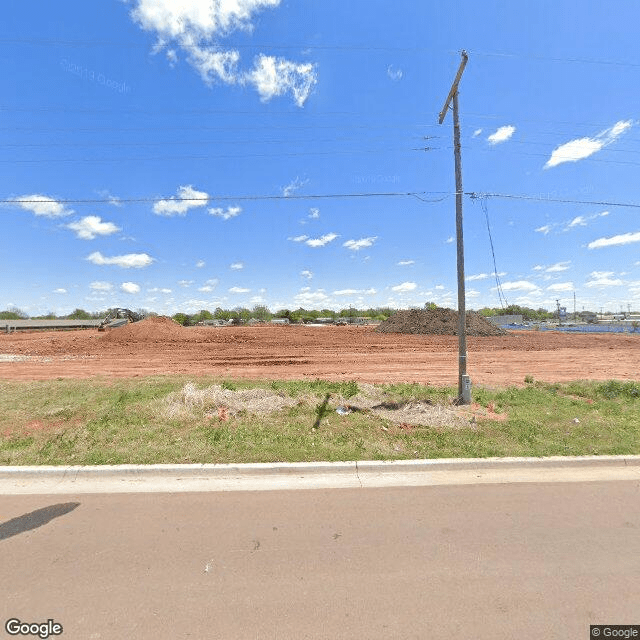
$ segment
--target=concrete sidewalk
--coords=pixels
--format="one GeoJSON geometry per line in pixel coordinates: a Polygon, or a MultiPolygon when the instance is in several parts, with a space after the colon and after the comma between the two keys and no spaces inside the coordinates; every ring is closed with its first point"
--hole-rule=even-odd
{"type": "Polygon", "coordinates": [[[81,466],[0,467],[0,495],[45,494],[246,491],[452,485],[640,480],[640,456],[586,456],[577,457],[452,459],[291,463],[221,464],[81,466]]]}

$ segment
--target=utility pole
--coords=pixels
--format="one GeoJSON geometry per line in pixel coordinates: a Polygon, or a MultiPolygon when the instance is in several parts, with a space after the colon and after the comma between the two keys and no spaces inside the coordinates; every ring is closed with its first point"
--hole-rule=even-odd
{"type": "Polygon", "coordinates": [[[461,54],[462,58],[456,75],[442,110],[439,115],[439,124],[443,123],[451,101],[453,105],[454,155],[455,161],[456,203],[457,266],[458,300],[458,316],[459,360],[458,385],[458,404],[471,404],[471,381],[466,372],[467,359],[466,338],[466,311],[464,269],[463,224],[462,202],[463,196],[460,142],[459,110],[458,105],[458,86],[468,59],[467,53],[463,50],[461,54]]]}
{"type": "Polygon", "coordinates": [[[557,304],[558,323],[558,326],[561,326],[560,306],[560,300],[558,299],[556,300],[557,304]]]}

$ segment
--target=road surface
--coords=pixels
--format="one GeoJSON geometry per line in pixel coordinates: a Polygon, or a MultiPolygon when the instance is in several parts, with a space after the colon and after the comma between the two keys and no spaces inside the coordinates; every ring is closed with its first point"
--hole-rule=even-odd
{"type": "Polygon", "coordinates": [[[0,497],[1,637],[11,637],[3,628],[10,617],[25,622],[53,621],[63,626],[62,639],[316,639],[515,639],[588,639],[590,624],[640,624],[640,481],[606,482],[410,487],[320,490],[151,494],[14,495],[0,497]]]}

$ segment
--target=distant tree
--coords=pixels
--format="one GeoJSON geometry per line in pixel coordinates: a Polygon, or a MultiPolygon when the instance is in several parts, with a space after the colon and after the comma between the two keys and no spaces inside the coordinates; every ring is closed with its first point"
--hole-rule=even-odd
{"type": "Polygon", "coordinates": [[[255,305],[251,311],[251,317],[252,317],[258,320],[267,322],[271,319],[272,315],[268,308],[263,305],[255,305]]]}
{"type": "Polygon", "coordinates": [[[8,320],[28,319],[29,316],[21,310],[15,307],[11,307],[4,311],[0,312],[0,319],[8,320]]]}
{"type": "Polygon", "coordinates": [[[189,326],[190,322],[189,316],[187,314],[181,313],[177,313],[172,316],[173,320],[184,326],[189,326]]]}
{"type": "Polygon", "coordinates": [[[292,312],[288,309],[281,309],[276,312],[275,315],[276,318],[283,318],[290,319],[291,313],[292,312]]]}
{"type": "Polygon", "coordinates": [[[229,320],[231,317],[231,312],[220,307],[217,307],[214,312],[214,318],[216,319],[225,320],[229,320]]]}

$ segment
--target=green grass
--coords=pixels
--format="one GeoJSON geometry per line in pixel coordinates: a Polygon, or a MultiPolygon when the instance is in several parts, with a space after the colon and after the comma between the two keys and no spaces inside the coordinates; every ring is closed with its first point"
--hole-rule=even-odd
{"type": "MultiPolygon", "coordinates": [[[[364,411],[339,416],[334,407],[359,393],[356,382],[300,381],[257,381],[197,379],[198,389],[216,383],[231,391],[261,387],[295,399],[295,405],[259,418],[242,411],[225,422],[204,407],[173,415],[167,412],[166,398],[170,393],[180,391],[190,379],[184,376],[115,380],[56,380],[41,382],[0,382],[0,465],[163,463],[199,463],[429,458],[460,457],[640,454],[640,383],[615,381],[600,382],[580,381],[564,384],[544,384],[529,378],[524,388],[474,389],[474,402],[508,415],[507,420],[481,420],[461,426],[418,426],[409,430],[364,411]]],[[[424,401],[449,406],[456,390],[428,387],[416,384],[380,385],[386,402],[424,401]]]]}

